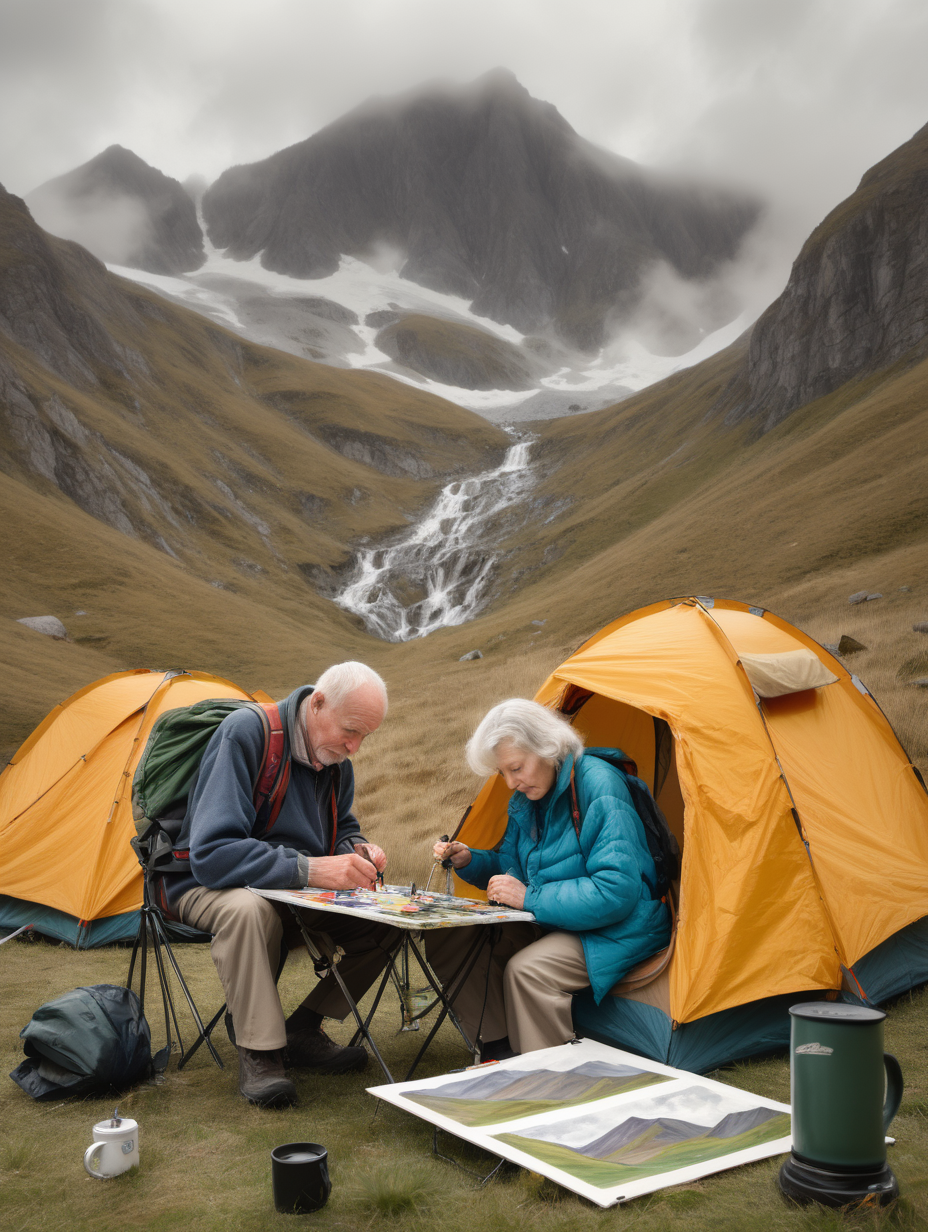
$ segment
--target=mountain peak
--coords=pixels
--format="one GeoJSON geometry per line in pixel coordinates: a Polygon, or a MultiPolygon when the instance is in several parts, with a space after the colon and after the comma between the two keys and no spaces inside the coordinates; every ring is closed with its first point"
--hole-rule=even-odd
{"type": "Polygon", "coordinates": [[[115,143],[80,166],[39,186],[25,199],[38,223],[50,232],[82,244],[103,261],[173,275],[198,268],[206,259],[195,205],[180,183],[153,167],[133,151],[115,143]]]}
{"type": "Polygon", "coordinates": [[[633,313],[646,269],[662,261],[683,278],[701,279],[733,254],[758,212],[756,203],[719,191],[658,182],[627,160],[597,149],[579,137],[553,105],[533,98],[508,68],[496,68],[466,86],[435,83],[392,99],[374,99],[301,142],[254,164],[228,169],[204,194],[203,213],[212,242],[236,260],[260,256],[265,268],[300,278],[324,278],[336,272],[344,255],[366,259],[384,246],[406,258],[400,274],[414,283],[470,300],[473,311],[528,334],[550,332],[583,349],[598,349],[612,328],[633,313]]]}

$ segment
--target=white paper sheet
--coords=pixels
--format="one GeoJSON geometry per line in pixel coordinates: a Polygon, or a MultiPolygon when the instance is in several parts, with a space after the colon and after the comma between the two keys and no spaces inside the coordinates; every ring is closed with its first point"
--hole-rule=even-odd
{"type": "Polygon", "coordinates": [[[369,1088],[370,1093],[488,1151],[545,1176],[604,1207],[669,1186],[690,1182],[732,1167],[790,1151],[790,1106],[588,1040],[583,1040],[460,1073],[369,1088]]]}

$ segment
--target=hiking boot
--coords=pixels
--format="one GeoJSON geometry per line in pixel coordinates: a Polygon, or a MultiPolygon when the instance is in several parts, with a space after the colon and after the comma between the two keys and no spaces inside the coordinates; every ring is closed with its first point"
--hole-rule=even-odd
{"type": "Polygon", "coordinates": [[[239,1089],[241,1094],[248,1102],[264,1107],[282,1107],[294,1105],[298,1102],[296,1088],[286,1077],[280,1050],[253,1050],[237,1045],[240,1065],[239,1089]]]}
{"type": "Polygon", "coordinates": [[[329,1073],[342,1073],[360,1071],[367,1066],[368,1054],[364,1047],[340,1046],[328,1037],[321,1028],[305,1028],[300,1030],[287,1031],[287,1055],[290,1066],[311,1069],[329,1073]]]}

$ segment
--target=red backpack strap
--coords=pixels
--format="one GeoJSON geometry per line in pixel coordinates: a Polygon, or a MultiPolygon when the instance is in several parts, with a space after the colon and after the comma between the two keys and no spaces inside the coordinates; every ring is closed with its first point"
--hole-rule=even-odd
{"type": "Polygon", "coordinates": [[[291,762],[286,753],[286,736],[279,708],[276,703],[261,703],[258,707],[265,720],[265,745],[261,768],[255,788],[254,801],[257,815],[266,809],[267,815],[265,833],[271,829],[276,821],[282,807],[290,777],[291,762]]]}
{"type": "Polygon", "coordinates": [[[336,776],[333,775],[331,799],[332,823],[329,856],[334,855],[337,837],[338,821],[337,788],[336,790],[336,776]]]}

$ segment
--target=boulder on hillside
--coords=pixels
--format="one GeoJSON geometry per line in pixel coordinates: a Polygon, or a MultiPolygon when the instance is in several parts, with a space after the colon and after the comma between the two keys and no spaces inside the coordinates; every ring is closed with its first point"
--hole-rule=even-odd
{"type": "Polygon", "coordinates": [[[859,604],[866,601],[869,597],[867,591],[859,591],[861,592],[856,592],[849,597],[848,602],[853,605],[859,604]]]}
{"type": "Polygon", "coordinates": [[[923,621],[912,624],[913,631],[923,633],[928,633],[928,621],[923,621]]]}
{"type": "Polygon", "coordinates": [[[482,653],[478,648],[461,656],[458,661],[461,662],[479,660],[483,658],[482,653]]]}
{"type": "Polygon", "coordinates": [[[66,640],[68,636],[67,629],[59,619],[50,615],[44,616],[20,618],[16,621],[35,631],[59,640],[66,640]]]}
{"type": "Polygon", "coordinates": [[[38,224],[53,234],[80,243],[104,262],[170,275],[198,269],[206,259],[196,205],[180,183],[147,164],[133,152],[115,144],[85,164],[38,187],[25,198],[38,224]]]}
{"type": "Polygon", "coordinates": [[[837,648],[840,655],[844,656],[867,650],[869,648],[852,637],[846,634],[841,636],[837,648]]]}

